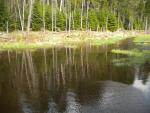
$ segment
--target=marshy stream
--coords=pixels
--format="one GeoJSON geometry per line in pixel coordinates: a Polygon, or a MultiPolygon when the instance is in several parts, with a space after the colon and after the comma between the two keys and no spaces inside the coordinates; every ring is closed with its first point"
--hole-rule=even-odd
{"type": "Polygon", "coordinates": [[[82,47],[74,48],[64,48],[58,47],[47,49],[40,49],[35,51],[29,50],[24,50],[20,51],[16,50],[10,51],[4,51],[0,53],[0,113],[150,113],[150,55],[149,53],[138,56],[132,56],[114,53],[111,52],[112,49],[124,49],[128,50],[132,49],[145,50],[150,51],[150,48],[147,46],[135,45],[132,41],[132,39],[128,39],[117,44],[113,45],[94,46],[84,45],[82,47]]]}

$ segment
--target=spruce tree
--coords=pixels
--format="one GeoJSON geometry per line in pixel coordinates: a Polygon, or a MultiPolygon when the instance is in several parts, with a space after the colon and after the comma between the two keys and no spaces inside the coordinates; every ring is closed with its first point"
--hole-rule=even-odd
{"type": "Polygon", "coordinates": [[[57,11],[57,24],[56,22],[57,26],[57,29],[58,31],[63,30],[65,30],[65,16],[63,12],[57,11]]]}
{"type": "Polygon", "coordinates": [[[112,13],[111,12],[108,16],[108,20],[107,24],[108,22],[107,26],[108,30],[112,31],[113,32],[117,30],[117,20],[116,16],[112,13]]]}
{"type": "Polygon", "coordinates": [[[92,29],[90,30],[94,30],[93,31],[97,29],[98,23],[99,23],[98,20],[97,16],[94,10],[90,10],[89,13],[89,17],[88,15],[89,19],[89,27],[92,29]]]}
{"type": "Polygon", "coordinates": [[[8,21],[8,12],[6,6],[5,8],[4,0],[1,0],[0,3],[0,31],[6,31],[6,25],[8,21]]]}
{"type": "MultiPolygon", "coordinates": [[[[40,12],[39,8],[40,6],[38,2],[36,2],[33,9],[32,20],[32,25],[31,23],[32,27],[32,30],[35,31],[41,30],[42,26],[43,27],[42,23],[43,24],[41,15],[42,15],[40,12]]],[[[42,11],[41,10],[41,12],[42,12],[42,11]]]]}
{"type": "Polygon", "coordinates": [[[98,12],[98,16],[99,24],[100,28],[105,28],[106,26],[107,16],[108,14],[106,10],[102,9],[102,10],[98,12]]]}
{"type": "Polygon", "coordinates": [[[48,9],[48,11],[46,11],[45,15],[45,19],[46,29],[48,30],[52,30],[51,26],[52,27],[51,14],[51,13],[48,9]]]}
{"type": "Polygon", "coordinates": [[[81,17],[81,15],[79,10],[77,10],[74,14],[74,26],[75,30],[80,30],[81,24],[80,26],[81,22],[80,24],[81,20],[80,15],[81,17]]]}

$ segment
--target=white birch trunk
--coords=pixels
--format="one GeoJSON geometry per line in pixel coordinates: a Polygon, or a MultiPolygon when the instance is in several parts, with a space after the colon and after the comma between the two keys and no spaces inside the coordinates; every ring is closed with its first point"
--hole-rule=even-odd
{"type": "Polygon", "coordinates": [[[30,0],[29,11],[28,19],[27,26],[27,36],[29,36],[30,29],[32,17],[32,12],[33,8],[34,0],[30,0]]]}
{"type": "Polygon", "coordinates": [[[82,0],[82,4],[81,15],[81,21],[80,25],[81,23],[80,27],[81,25],[81,31],[83,27],[83,7],[84,5],[83,0],[82,0]]]}

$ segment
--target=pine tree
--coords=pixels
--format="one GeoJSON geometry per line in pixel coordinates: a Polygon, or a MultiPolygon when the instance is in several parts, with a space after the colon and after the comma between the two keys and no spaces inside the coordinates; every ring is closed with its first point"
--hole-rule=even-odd
{"type": "Polygon", "coordinates": [[[0,31],[6,31],[6,25],[7,23],[9,18],[8,17],[8,12],[6,6],[5,8],[4,0],[0,1],[0,31]]]}
{"type": "Polygon", "coordinates": [[[147,0],[146,4],[144,5],[146,5],[145,8],[145,15],[150,17],[150,0],[147,0]]]}
{"type": "Polygon", "coordinates": [[[51,26],[52,27],[51,23],[52,24],[50,17],[51,19],[51,12],[50,11],[46,11],[45,17],[46,29],[48,30],[52,30],[51,26]]]}
{"type": "Polygon", "coordinates": [[[80,24],[81,20],[80,17],[81,15],[79,10],[77,10],[74,14],[74,26],[75,30],[80,30],[80,24]]]}
{"type": "Polygon", "coordinates": [[[98,12],[98,16],[99,24],[100,28],[105,28],[106,26],[107,16],[108,14],[106,10],[102,9],[102,10],[98,12]]]}
{"type": "Polygon", "coordinates": [[[33,9],[32,20],[32,24],[31,24],[33,32],[34,31],[42,30],[41,29],[43,26],[42,18],[41,14],[42,16],[41,12],[43,12],[38,8],[41,7],[39,3],[37,2],[36,2],[33,9]]]}
{"type": "Polygon", "coordinates": [[[90,10],[89,13],[89,28],[90,26],[91,30],[93,30],[93,31],[97,29],[98,24],[99,24],[97,16],[94,10],[90,10]]]}
{"type": "Polygon", "coordinates": [[[112,13],[111,12],[108,16],[108,27],[107,25],[108,30],[112,31],[113,32],[117,30],[117,20],[116,16],[112,13]]]}
{"type": "MultiPolygon", "coordinates": [[[[43,27],[49,30],[52,30],[52,10],[51,6],[55,4],[54,9],[58,12],[56,21],[55,21],[57,25],[55,27],[59,28],[56,30],[65,30],[66,25],[64,23],[64,18],[66,18],[67,17],[63,15],[68,13],[68,18],[67,16],[68,21],[70,20],[70,27],[71,29],[72,25],[75,30],[81,30],[81,26],[83,30],[91,28],[91,30],[96,30],[97,26],[107,29],[107,26],[110,31],[115,31],[117,27],[117,28],[121,27],[125,29],[144,29],[145,23],[148,28],[150,19],[150,0],[56,0],[54,4],[52,4],[51,0],[32,0],[35,1],[34,6],[32,17],[32,20],[31,24],[32,30],[41,30],[43,27]],[[61,6],[61,13],[57,11],[60,10],[60,4],[61,6]],[[43,5],[45,10],[44,13],[46,14],[43,14],[43,5]],[[119,23],[119,26],[116,25],[119,23]],[[81,20],[81,16],[82,14],[82,18],[81,20]]],[[[19,13],[17,8],[16,7],[17,1],[15,0],[8,0],[13,2],[7,4],[7,0],[0,0],[0,29],[1,31],[5,31],[7,22],[9,23],[9,29],[13,31],[14,29],[18,29],[21,30],[20,20],[19,16],[17,17],[18,13],[19,13]]],[[[28,1],[30,0],[26,0],[25,11],[25,18],[24,29],[26,29],[27,25],[28,18],[30,6],[28,1]]],[[[22,1],[24,0],[18,0],[19,2],[18,1],[20,8],[21,13],[23,13],[22,8],[22,1]]]]}
{"type": "Polygon", "coordinates": [[[57,14],[57,24],[56,22],[57,26],[57,29],[58,31],[63,30],[65,30],[65,16],[63,12],[58,11],[57,14]]]}

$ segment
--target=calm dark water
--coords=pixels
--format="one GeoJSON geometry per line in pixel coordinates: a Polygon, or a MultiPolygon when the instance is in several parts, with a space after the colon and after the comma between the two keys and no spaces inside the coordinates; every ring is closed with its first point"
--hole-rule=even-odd
{"type": "Polygon", "coordinates": [[[150,113],[150,54],[147,54],[140,57],[130,57],[126,55],[114,54],[110,52],[112,48],[113,49],[119,48],[122,49],[128,49],[137,48],[140,50],[146,49],[149,50],[149,47],[135,46],[132,42],[132,40],[127,40],[122,42],[115,45],[93,46],[83,46],[75,49],[69,48],[58,48],[42,49],[35,51],[26,50],[22,51],[6,51],[0,53],[0,113],[150,113]]]}

